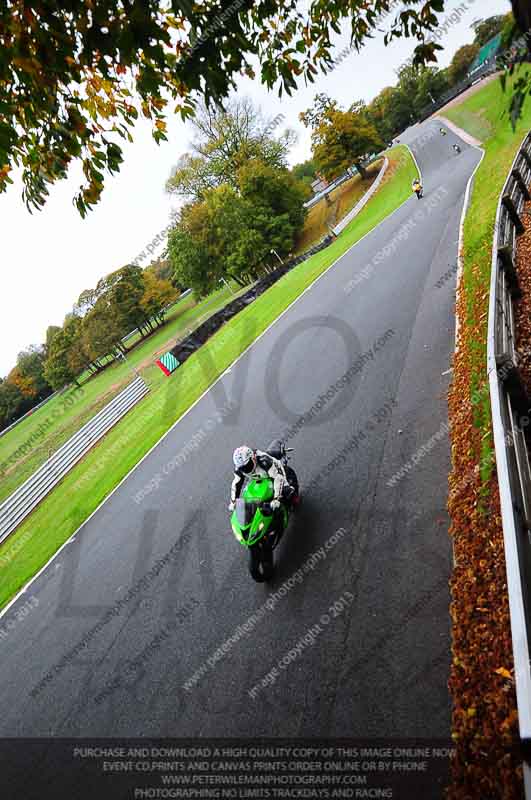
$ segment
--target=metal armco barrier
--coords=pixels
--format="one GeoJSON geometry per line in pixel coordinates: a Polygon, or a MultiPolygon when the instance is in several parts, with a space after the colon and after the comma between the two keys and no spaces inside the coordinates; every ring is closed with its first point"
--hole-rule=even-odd
{"type": "MultiPolygon", "coordinates": [[[[325,196],[333,191],[345,182],[350,180],[360,174],[357,170],[349,170],[334,180],[326,187],[303,204],[303,207],[309,210],[311,208],[323,199],[325,196]]],[[[365,168],[367,168],[376,161],[381,158],[385,150],[377,154],[364,164],[365,168]]]]}
{"type": "Polygon", "coordinates": [[[523,142],[501,195],[497,212],[491,276],[487,355],[497,471],[500,495],[506,564],[520,736],[524,758],[525,798],[531,800],[531,524],[531,468],[529,458],[531,439],[531,405],[520,376],[516,349],[513,303],[519,296],[518,278],[515,270],[517,239],[524,229],[521,217],[531,183],[531,132],[523,142]]]}
{"type": "Polygon", "coordinates": [[[352,172],[347,172],[342,175],[330,183],[326,188],[315,195],[303,204],[303,208],[310,209],[319,202],[328,194],[333,191],[345,182],[352,179],[357,174],[352,172]]]}
{"type": "Polygon", "coordinates": [[[24,483],[0,505],[0,542],[6,539],[16,528],[35,508],[85,454],[141,399],[148,393],[149,389],[141,377],[137,377],[127,387],[102,409],[58,450],[24,483]]]}

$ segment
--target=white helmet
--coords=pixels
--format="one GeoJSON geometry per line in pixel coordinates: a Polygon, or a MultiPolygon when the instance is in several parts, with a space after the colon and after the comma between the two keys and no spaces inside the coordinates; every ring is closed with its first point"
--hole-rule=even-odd
{"type": "Polygon", "coordinates": [[[236,448],[233,454],[233,461],[235,469],[245,472],[250,472],[254,465],[253,450],[247,446],[241,446],[236,448]]]}

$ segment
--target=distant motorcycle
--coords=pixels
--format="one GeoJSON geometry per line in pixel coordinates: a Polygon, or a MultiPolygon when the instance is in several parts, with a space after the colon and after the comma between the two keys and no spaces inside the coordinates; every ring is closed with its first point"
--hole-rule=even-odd
{"type": "Polygon", "coordinates": [[[457,154],[460,154],[462,152],[461,148],[458,144],[454,144],[453,147],[453,148],[457,154]]]}
{"type": "Polygon", "coordinates": [[[270,504],[274,497],[273,480],[267,476],[250,475],[236,503],[231,518],[231,526],[237,541],[249,550],[249,569],[254,581],[261,582],[270,580],[274,573],[273,552],[278,545],[288,525],[290,515],[294,510],[299,499],[298,479],[293,469],[288,466],[288,454],[293,448],[286,448],[283,442],[277,441],[268,447],[266,452],[281,462],[284,468],[286,481],[289,486],[287,499],[282,500],[278,509],[273,510],[270,504]]]}
{"type": "Polygon", "coordinates": [[[417,196],[419,200],[423,197],[423,187],[421,183],[420,182],[416,182],[413,186],[413,190],[417,196]]]}

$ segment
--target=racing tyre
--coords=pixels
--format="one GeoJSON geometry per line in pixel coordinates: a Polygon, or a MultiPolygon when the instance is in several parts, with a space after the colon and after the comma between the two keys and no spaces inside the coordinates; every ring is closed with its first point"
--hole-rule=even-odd
{"type": "Polygon", "coordinates": [[[265,582],[271,580],[274,574],[273,551],[269,544],[265,542],[262,542],[250,548],[249,553],[250,560],[249,563],[249,570],[253,579],[257,582],[265,582]]]}

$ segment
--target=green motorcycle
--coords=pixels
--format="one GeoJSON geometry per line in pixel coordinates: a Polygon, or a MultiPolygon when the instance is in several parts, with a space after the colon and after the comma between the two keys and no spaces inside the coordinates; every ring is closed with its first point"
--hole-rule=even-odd
{"type": "Polygon", "coordinates": [[[273,551],[277,547],[288,524],[290,515],[300,501],[297,478],[293,469],[287,465],[288,459],[287,453],[292,449],[286,449],[282,442],[275,442],[265,451],[281,462],[284,468],[286,486],[278,509],[273,510],[270,505],[274,497],[273,480],[267,476],[252,475],[247,479],[240,496],[236,501],[234,510],[231,517],[232,530],[238,542],[249,550],[249,569],[254,580],[258,582],[268,581],[272,578],[274,571],[273,551]]]}

